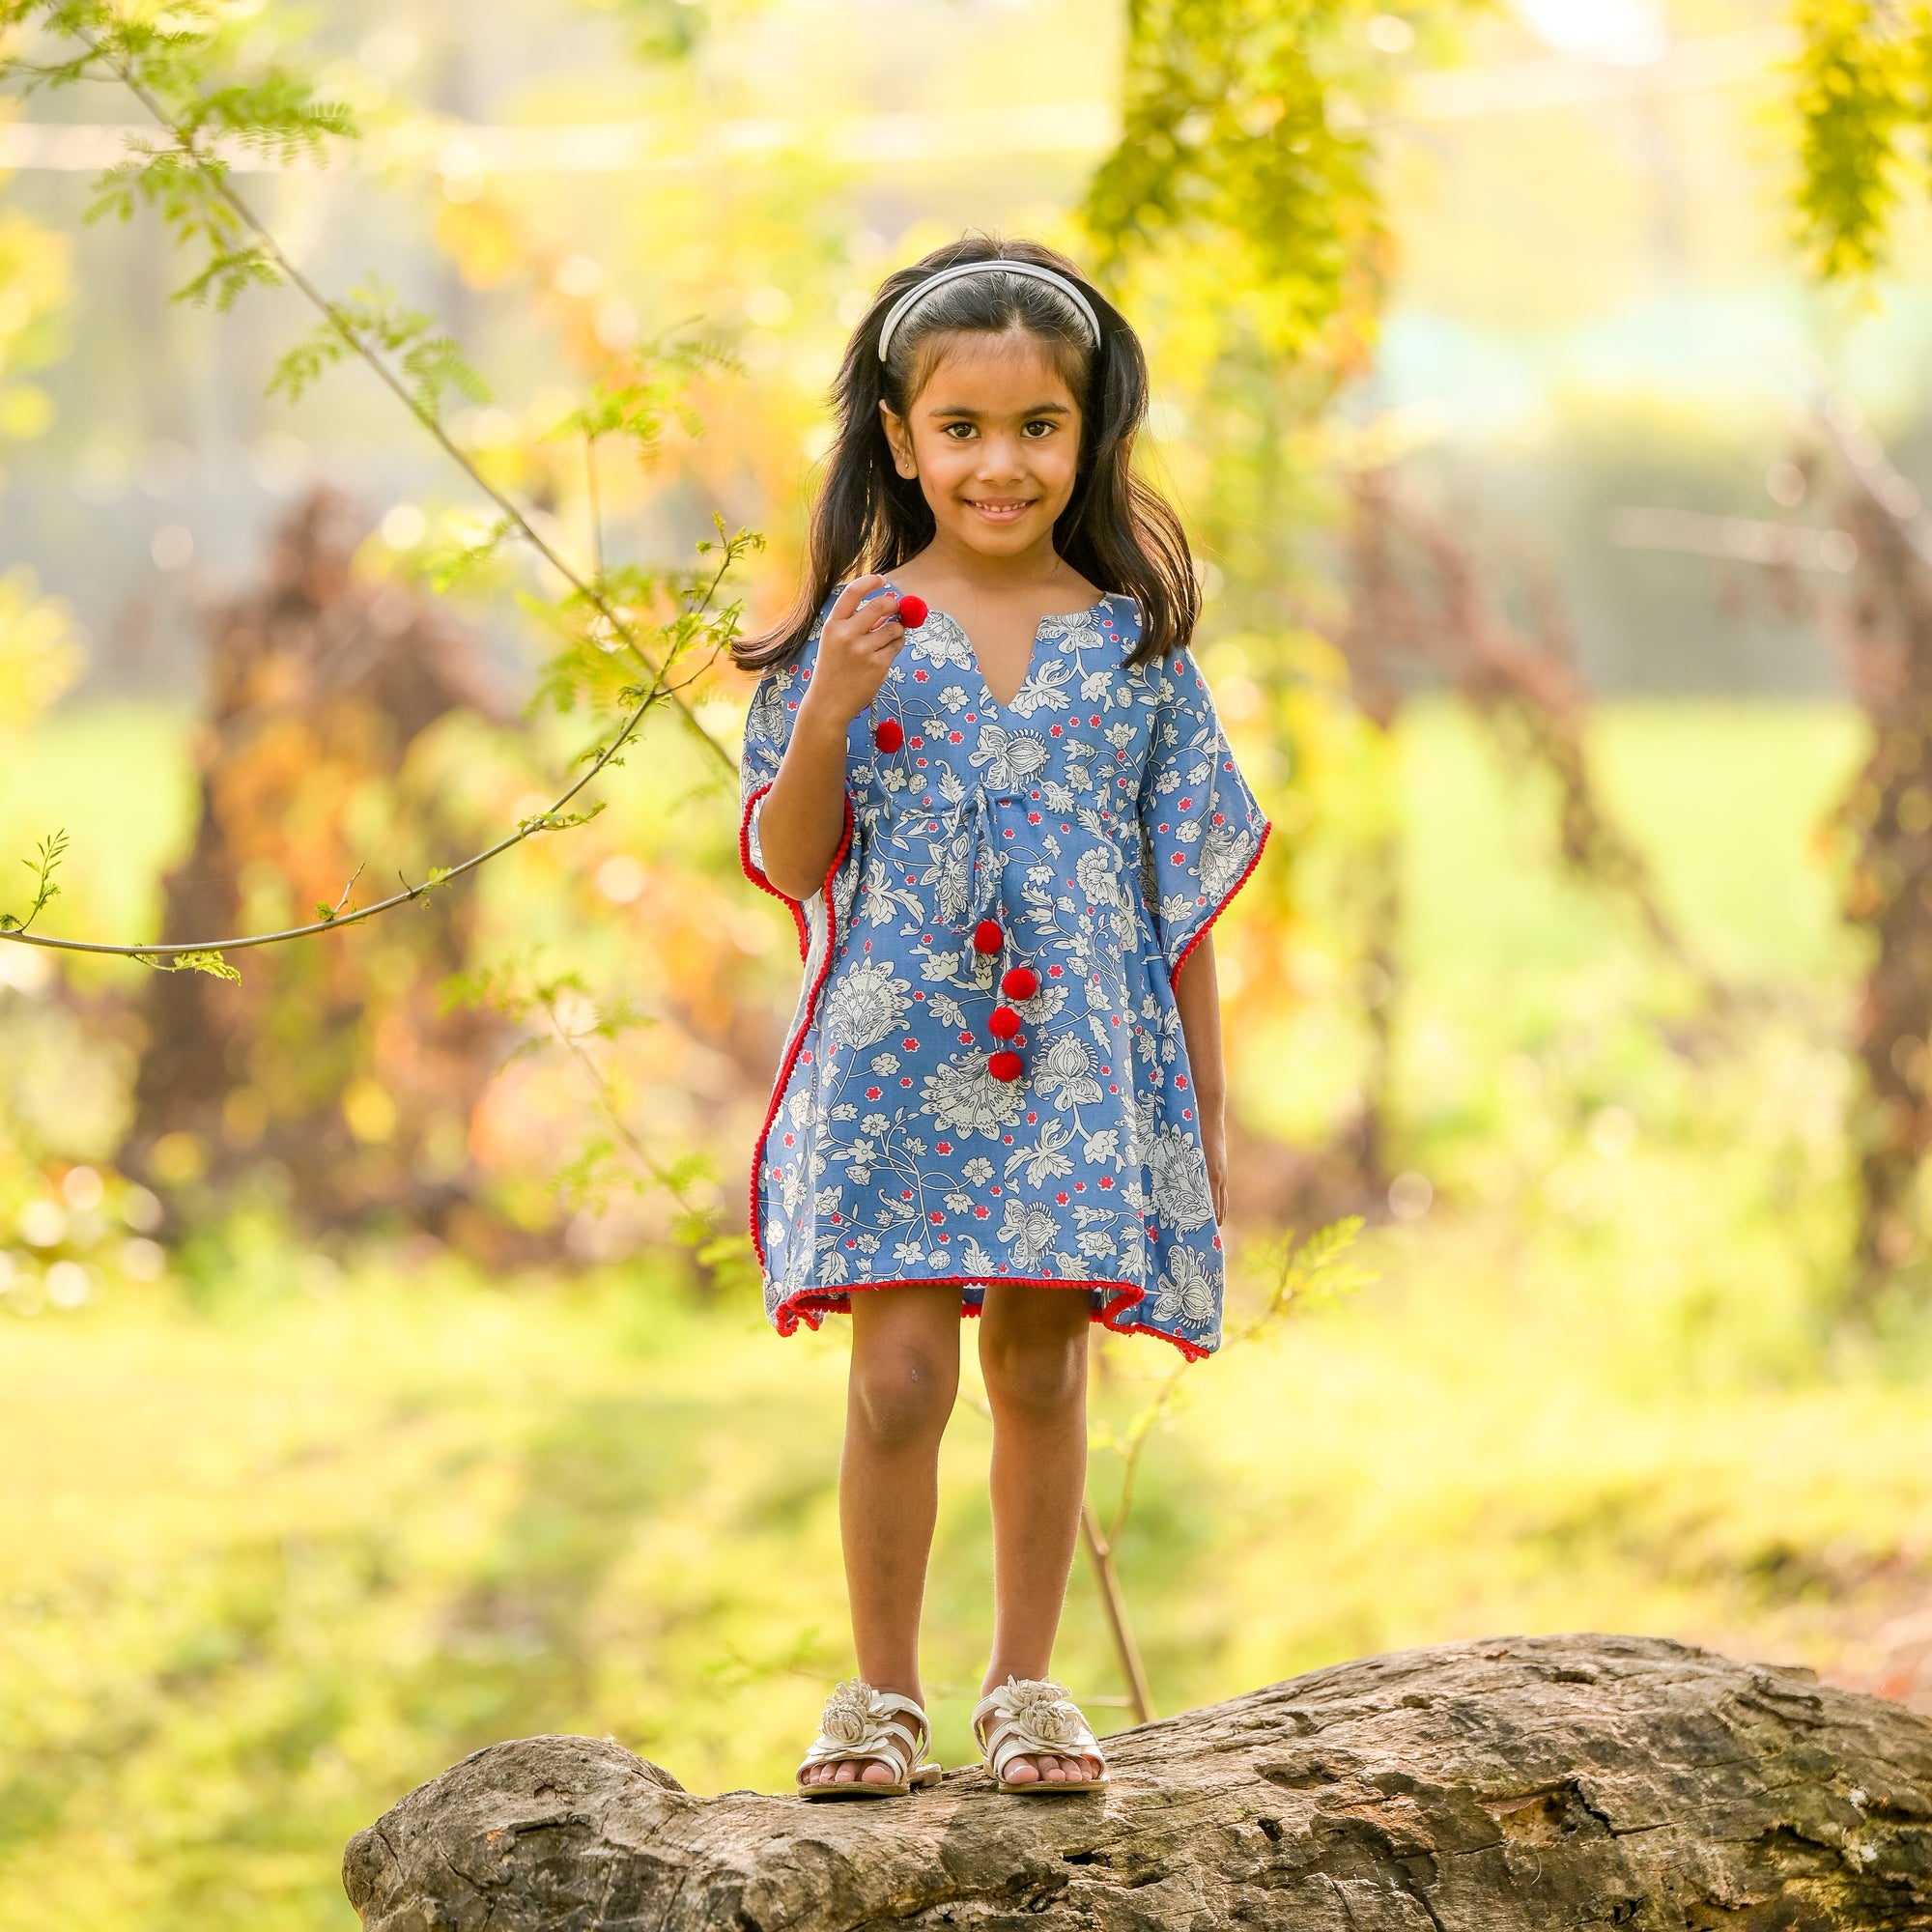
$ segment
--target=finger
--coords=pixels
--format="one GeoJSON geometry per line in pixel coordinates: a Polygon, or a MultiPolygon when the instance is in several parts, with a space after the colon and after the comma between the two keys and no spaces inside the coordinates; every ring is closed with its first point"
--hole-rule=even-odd
{"type": "Polygon", "coordinates": [[[856,578],[838,593],[838,603],[833,604],[833,616],[850,616],[866,599],[867,591],[875,591],[886,580],[872,571],[870,576],[856,578]]]}
{"type": "Polygon", "coordinates": [[[874,573],[855,579],[842,590],[833,608],[831,617],[842,619],[850,618],[858,610],[868,591],[874,590],[883,585],[886,581],[882,575],[874,573]]]}

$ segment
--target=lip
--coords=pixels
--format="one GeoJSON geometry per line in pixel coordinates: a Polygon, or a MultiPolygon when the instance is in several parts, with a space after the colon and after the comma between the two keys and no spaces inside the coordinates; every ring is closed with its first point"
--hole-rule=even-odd
{"type": "Polygon", "coordinates": [[[985,521],[1004,524],[1016,521],[1035,507],[1037,499],[1019,499],[993,501],[967,500],[967,506],[985,521]]]}

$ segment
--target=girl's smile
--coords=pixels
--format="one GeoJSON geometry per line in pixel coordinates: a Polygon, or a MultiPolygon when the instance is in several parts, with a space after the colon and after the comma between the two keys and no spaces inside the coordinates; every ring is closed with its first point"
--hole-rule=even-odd
{"type": "Polygon", "coordinates": [[[1044,344],[1028,332],[978,332],[947,338],[905,417],[881,403],[882,417],[899,474],[917,478],[935,520],[936,544],[1009,563],[1036,552],[1049,571],[1054,567],[1051,534],[1076,485],[1083,434],[1079,404],[1044,344]]]}

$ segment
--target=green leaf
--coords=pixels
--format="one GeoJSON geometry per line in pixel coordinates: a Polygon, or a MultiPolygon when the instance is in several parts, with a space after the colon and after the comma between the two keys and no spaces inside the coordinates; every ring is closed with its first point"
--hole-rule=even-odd
{"type": "Polygon", "coordinates": [[[1798,13],[1803,48],[1793,70],[1801,127],[1800,180],[1795,198],[1796,226],[1819,277],[1827,281],[1863,280],[1884,265],[1899,200],[1900,140],[1907,126],[1925,127],[1932,116],[1932,8],[1878,8],[1866,0],[1804,0],[1798,13]]]}
{"type": "Polygon", "coordinates": [[[203,950],[169,955],[142,955],[142,962],[163,972],[196,972],[226,980],[239,981],[242,975],[216,950],[203,950]]]}
{"type": "Polygon", "coordinates": [[[380,282],[371,279],[329,306],[329,312],[282,356],[270,378],[267,392],[297,400],[319,377],[355,355],[396,357],[412,407],[424,420],[437,420],[444,391],[452,386],[471,402],[487,401],[490,392],[482,378],[463,357],[453,338],[433,332],[434,318],[396,301],[380,282]]]}
{"type": "Polygon", "coordinates": [[[0,929],[23,933],[30,928],[39,915],[61,892],[55,877],[68,851],[69,837],[63,829],[42,838],[35,858],[19,862],[34,877],[33,900],[24,918],[10,914],[0,915],[0,929]]]}

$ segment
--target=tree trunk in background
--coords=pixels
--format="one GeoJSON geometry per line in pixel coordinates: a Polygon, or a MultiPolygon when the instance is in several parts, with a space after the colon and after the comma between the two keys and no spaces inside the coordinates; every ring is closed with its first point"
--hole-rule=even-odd
{"type": "Polygon", "coordinates": [[[1932,1142],[1932,1062],[1926,1039],[1932,1017],[1932,575],[1916,555],[1900,522],[1862,494],[1854,494],[1845,518],[1859,545],[1860,563],[1852,596],[1833,612],[1841,658],[1873,729],[1871,752],[1837,817],[1857,842],[1844,897],[1845,917],[1870,936],[1873,948],[1856,1021],[1855,1048],[1862,1070],[1863,1104],[1855,1105],[1850,1127],[1860,1184],[1853,1304],[1867,1304],[1899,1269],[1924,1267],[1926,1215],[1918,1198],[1919,1172],[1932,1142]]]}
{"type": "Polygon", "coordinates": [[[1041,1932],[1208,1932],[1241,1926],[1315,1932],[1520,1932],[1616,1926],[1634,1932],[1788,1932],[1932,1926],[1932,1720],[1792,1670],[1747,1664],[1659,1639],[1572,1635],[1466,1643],[1348,1663],[1107,1739],[1113,1787],[1091,1799],[1000,1796],[981,1768],[953,1771],[935,1794],[826,1804],[739,1792],[703,1800],[611,1742],[553,1736],[493,1746],[417,1789],[349,1844],[343,1876],[366,1932],[886,1932],[886,1928],[1041,1928],[1041,1932]]]}
{"type": "MultiPolygon", "coordinates": [[[[440,1011],[441,982],[468,964],[474,894],[466,879],[372,926],[235,955],[239,984],[189,972],[155,975],[145,992],[148,1045],[136,1078],[136,1119],[125,1158],[170,1194],[269,1173],[300,1221],[313,1228],[391,1212],[447,1235],[467,1213],[472,1246],[497,1247],[494,1224],[468,1206],[469,1112],[505,1049],[502,1023],[470,1010],[440,1011]]],[[[428,728],[460,710],[505,722],[514,714],[469,641],[424,598],[358,573],[354,562],[367,521],[347,498],[325,489],[300,503],[274,536],[263,585],[209,613],[209,711],[197,750],[201,806],[191,854],[165,881],[164,943],[229,935],[247,923],[295,924],[336,903],[360,862],[369,866],[355,892],[362,902],[394,891],[405,862],[420,883],[430,862],[466,849],[448,805],[410,783],[406,763],[428,728]]]]}

